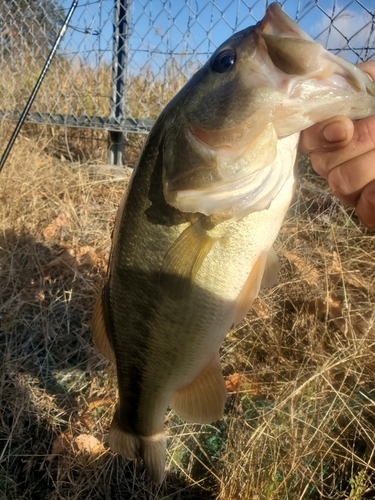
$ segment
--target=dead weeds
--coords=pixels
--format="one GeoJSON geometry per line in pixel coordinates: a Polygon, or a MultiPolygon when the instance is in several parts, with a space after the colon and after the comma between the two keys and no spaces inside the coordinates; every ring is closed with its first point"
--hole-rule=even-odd
{"type": "Polygon", "coordinates": [[[72,163],[47,154],[34,137],[20,137],[0,178],[0,397],[0,499],[208,499],[337,499],[374,497],[375,371],[375,331],[374,320],[375,270],[374,237],[360,226],[353,213],[346,211],[325,189],[324,183],[305,164],[295,200],[275,246],[281,262],[279,286],[264,291],[240,328],[230,332],[222,348],[222,362],[230,393],[224,418],[213,425],[199,426],[182,423],[172,411],[165,417],[169,435],[167,480],[159,488],[150,484],[141,462],[128,462],[110,452],[106,440],[117,396],[115,370],[93,347],[89,328],[94,300],[106,271],[111,229],[126,179],[100,174],[87,163],[72,163]]]}

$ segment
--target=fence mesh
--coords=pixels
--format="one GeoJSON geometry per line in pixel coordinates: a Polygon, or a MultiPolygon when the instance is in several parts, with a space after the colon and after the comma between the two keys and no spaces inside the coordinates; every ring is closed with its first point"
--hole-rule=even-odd
{"type": "MultiPolygon", "coordinates": [[[[29,122],[130,131],[147,131],[149,126],[147,119],[153,120],[176,92],[219,45],[234,32],[253,24],[263,17],[267,1],[223,0],[207,1],[187,0],[81,0],[58,52],[30,112],[29,122]],[[118,44],[114,46],[113,30],[117,8],[117,22],[125,21],[127,31],[125,47],[118,59],[118,44]],[[123,116],[117,116],[114,111],[116,99],[124,104],[123,116]],[[123,78],[122,86],[118,85],[119,64],[124,65],[123,78]],[[121,4],[126,12],[119,10],[121,4]]],[[[14,120],[22,110],[38,77],[52,43],[70,6],[70,0],[7,0],[0,3],[0,115],[14,120]]],[[[333,52],[353,62],[375,59],[375,0],[286,0],[282,3],[285,11],[300,24],[304,30],[333,52]]]]}

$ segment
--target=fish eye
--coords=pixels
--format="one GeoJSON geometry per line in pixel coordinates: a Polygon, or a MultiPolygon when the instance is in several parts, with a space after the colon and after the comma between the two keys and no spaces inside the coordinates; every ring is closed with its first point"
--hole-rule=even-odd
{"type": "Polygon", "coordinates": [[[224,50],[217,55],[212,63],[212,70],[218,73],[223,73],[231,69],[235,63],[236,59],[236,53],[232,50],[224,50]]]}

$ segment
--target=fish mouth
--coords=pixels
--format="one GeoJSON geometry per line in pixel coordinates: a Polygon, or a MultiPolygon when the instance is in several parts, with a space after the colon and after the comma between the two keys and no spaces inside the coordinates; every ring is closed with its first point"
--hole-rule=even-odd
{"type": "Polygon", "coordinates": [[[296,38],[301,38],[315,43],[313,39],[302,30],[297,23],[290,18],[282,9],[279,3],[275,2],[268,6],[265,15],[262,20],[257,23],[256,28],[265,34],[277,36],[296,38]]]}
{"type": "Polygon", "coordinates": [[[164,148],[163,189],[166,202],[180,211],[208,215],[231,211],[236,221],[251,213],[268,209],[274,198],[278,196],[287,180],[292,178],[299,133],[314,124],[340,114],[359,119],[370,114],[370,109],[374,109],[375,84],[356,66],[328,52],[308,35],[283,12],[279,4],[274,3],[269,6],[263,19],[255,26],[239,32],[222,45],[202,71],[202,78],[206,76],[215,99],[207,92],[195,95],[192,108],[181,128],[178,150],[167,141],[164,148]],[[215,72],[211,62],[228,47],[236,54],[236,63],[228,73],[215,72]],[[201,103],[206,115],[218,107],[225,119],[217,120],[218,113],[214,114],[215,119],[206,120],[196,102],[201,103]],[[182,149],[186,154],[180,155],[182,149]]]}
{"type": "Polygon", "coordinates": [[[321,81],[325,86],[350,88],[356,92],[361,92],[375,96],[375,85],[365,74],[352,64],[328,52],[301,29],[298,24],[285,14],[278,3],[273,3],[267,8],[264,18],[255,26],[255,32],[259,37],[258,46],[264,58],[264,49],[275,68],[284,74],[284,80],[279,80],[278,89],[287,91],[291,97],[297,97],[303,80],[315,80],[318,88],[321,81]]]}

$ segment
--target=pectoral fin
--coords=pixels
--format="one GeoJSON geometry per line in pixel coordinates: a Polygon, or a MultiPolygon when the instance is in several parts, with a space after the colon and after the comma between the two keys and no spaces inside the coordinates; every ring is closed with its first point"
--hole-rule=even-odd
{"type": "Polygon", "coordinates": [[[217,239],[210,237],[202,227],[200,218],[196,222],[183,231],[167,253],[162,266],[160,279],[161,285],[171,299],[178,300],[184,297],[190,290],[196,275],[210,249],[217,239]]]}
{"type": "Polygon", "coordinates": [[[234,325],[239,325],[251,307],[253,302],[258,295],[267,259],[268,253],[264,252],[257,258],[240,293],[237,298],[236,303],[234,325]]]}
{"type": "Polygon", "coordinates": [[[181,390],[176,392],[170,404],[170,405],[182,419],[192,422],[201,423],[210,423],[215,421],[222,417],[227,397],[227,391],[221,368],[219,355],[215,354],[211,360],[193,381],[186,387],[181,390]]]}
{"type": "Polygon", "coordinates": [[[101,291],[96,300],[94,307],[94,311],[92,320],[91,325],[92,335],[93,341],[98,350],[109,360],[115,363],[115,355],[109,340],[108,338],[104,316],[103,299],[103,294],[101,291]]]}

